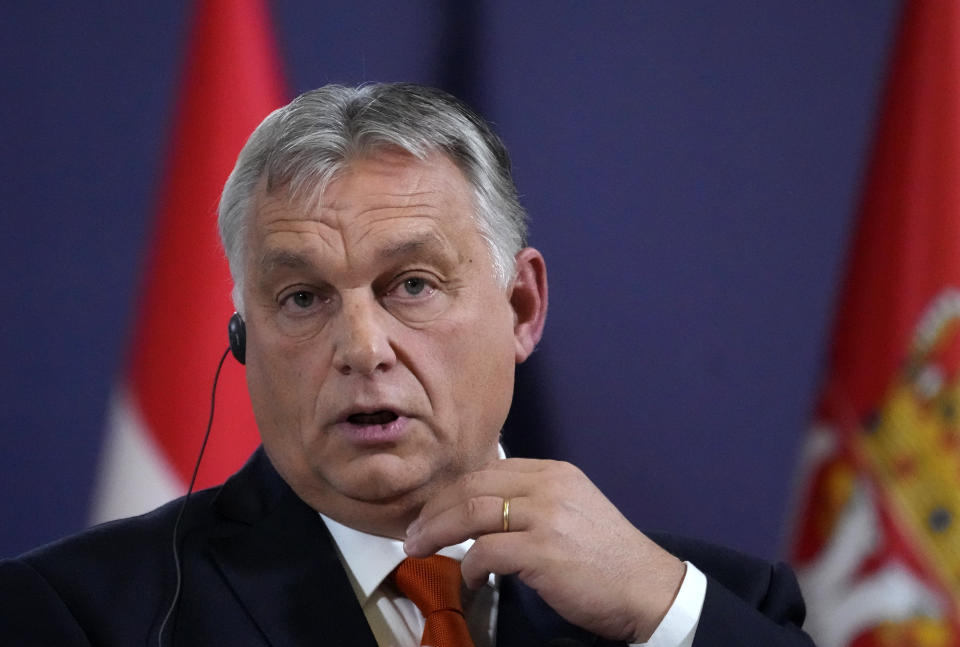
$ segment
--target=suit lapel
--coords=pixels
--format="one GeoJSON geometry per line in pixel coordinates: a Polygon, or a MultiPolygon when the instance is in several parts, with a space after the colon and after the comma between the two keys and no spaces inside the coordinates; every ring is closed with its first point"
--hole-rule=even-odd
{"type": "MultiPolygon", "coordinates": [[[[221,515],[231,522],[222,525],[223,531],[211,537],[209,544],[213,560],[241,604],[273,647],[291,647],[312,644],[334,647],[378,647],[339,559],[326,527],[316,512],[299,499],[275,471],[261,447],[244,468],[225,483],[213,504],[221,515]]],[[[595,647],[610,644],[567,622],[557,614],[531,589],[513,576],[501,578],[496,647],[595,647]]]]}
{"type": "Polygon", "coordinates": [[[275,472],[261,448],[244,469],[226,483],[214,504],[223,515],[242,524],[227,534],[210,539],[212,557],[247,612],[274,647],[290,647],[309,644],[337,646],[341,645],[376,647],[376,643],[338,557],[328,533],[317,513],[299,499],[275,472]]]}

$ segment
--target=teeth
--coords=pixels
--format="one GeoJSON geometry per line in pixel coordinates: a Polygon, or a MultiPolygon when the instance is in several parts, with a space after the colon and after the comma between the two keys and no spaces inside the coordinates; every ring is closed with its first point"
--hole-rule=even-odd
{"type": "Polygon", "coordinates": [[[397,419],[397,415],[390,411],[378,411],[378,412],[367,414],[353,414],[348,417],[348,421],[354,424],[365,425],[387,424],[397,419]]]}

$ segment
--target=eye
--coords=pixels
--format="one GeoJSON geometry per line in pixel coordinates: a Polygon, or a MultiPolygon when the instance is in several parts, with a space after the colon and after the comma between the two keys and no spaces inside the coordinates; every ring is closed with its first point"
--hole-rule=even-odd
{"type": "Polygon", "coordinates": [[[420,295],[424,289],[428,287],[425,279],[421,277],[412,277],[404,280],[402,284],[403,291],[412,296],[420,295]]]}
{"type": "Polygon", "coordinates": [[[288,298],[292,304],[299,308],[308,308],[314,304],[316,297],[313,293],[301,290],[293,293],[288,298]]]}
{"type": "Polygon", "coordinates": [[[439,316],[451,303],[451,297],[447,283],[429,271],[404,272],[395,278],[381,298],[381,302],[387,310],[400,319],[409,322],[426,322],[439,316]]]}
{"type": "Polygon", "coordinates": [[[322,306],[322,297],[313,291],[305,289],[295,289],[280,297],[279,302],[281,309],[289,315],[295,316],[307,314],[322,306]]]}
{"type": "Polygon", "coordinates": [[[398,278],[391,288],[385,293],[385,297],[401,302],[417,303],[421,301],[429,299],[437,290],[437,283],[429,277],[415,274],[408,274],[408,275],[398,278]]]}

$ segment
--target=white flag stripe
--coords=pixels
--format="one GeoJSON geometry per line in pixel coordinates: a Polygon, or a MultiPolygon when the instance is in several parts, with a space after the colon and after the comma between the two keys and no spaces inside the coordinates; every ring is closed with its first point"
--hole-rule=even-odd
{"type": "Polygon", "coordinates": [[[91,522],[96,523],[143,513],[152,509],[185,492],[186,486],[178,478],[145,424],[127,388],[119,387],[114,390],[109,407],[107,431],[94,491],[91,522]]]}

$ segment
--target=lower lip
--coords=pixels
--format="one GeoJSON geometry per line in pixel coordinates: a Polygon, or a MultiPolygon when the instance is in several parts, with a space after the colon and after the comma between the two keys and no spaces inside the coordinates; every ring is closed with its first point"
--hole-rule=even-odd
{"type": "Polygon", "coordinates": [[[370,447],[398,442],[406,433],[408,427],[409,419],[404,417],[400,417],[390,423],[375,425],[361,425],[345,422],[337,425],[337,429],[351,442],[356,445],[370,447]]]}

